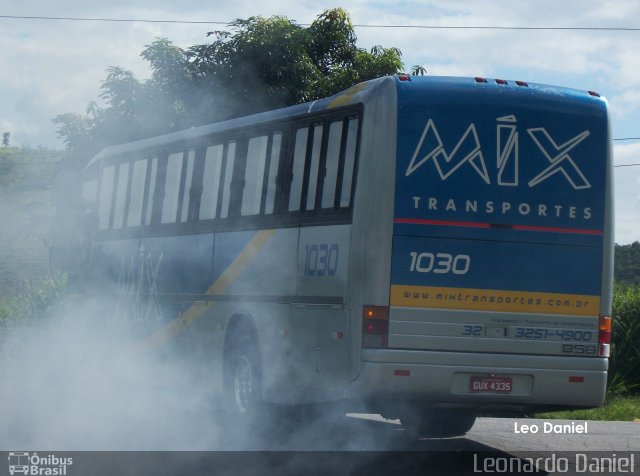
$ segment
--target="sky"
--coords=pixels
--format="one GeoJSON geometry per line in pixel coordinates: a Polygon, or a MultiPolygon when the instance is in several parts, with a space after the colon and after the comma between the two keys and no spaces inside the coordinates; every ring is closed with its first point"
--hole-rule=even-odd
{"type": "MultiPolygon", "coordinates": [[[[220,1],[170,0],[67,0],[63,2],[50,0],[0,0],[0,133],[9,131],[12,146],[63,148],[51,119],[64,112],[83,113],[90,101],[99,101],[99,87],[109,66],[120,66],[130,70],[141,80],[149,76],[148,65],[138,56],[143,48],[158,37],[165,37],[182,47],[206,42],[208,31],[223,29],[225,24],[239,17],[282,15],[306,25],[326,9],[340,6],[348,11],[355,25],[404,25],[399,28],[355,27],[359,46],[368,49],[376,45],[400,48],[406,70],[417,64],[425,67],[429,75],[480,76],[553,84],[598,92],[609,101],[613,139],[640,137],[640,76],[637,72],[640,47],[640,2],[634,0],[538,0],[534,2],[457,0],[344,0],[339,3],[322,0],[294,0],[263,2],[252,0],[220,1]],[[5,16],[32,16],[199,21],[224,22],[220,24],[195,24],[14,19],[5,16]],[[553,29],[490,29],[418,28],[414,26],[461,27],[540,27],[553,29]],[[602,30],[574,28],[608,28],[602,30]]],[[[624,166],[640,162],[640,140],[614,140],[616,230],[615,241],[622,245],[640,240],[640,166],[624,166]]]]}

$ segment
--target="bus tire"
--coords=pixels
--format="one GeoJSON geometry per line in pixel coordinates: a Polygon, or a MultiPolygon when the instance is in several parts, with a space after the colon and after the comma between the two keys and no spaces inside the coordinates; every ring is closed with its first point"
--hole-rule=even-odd
{"type": "Polygon", "coordinates": [[[262,390],[261,367],[260,358],[256,341],[250,333],[243,332],[231,337],[230,348],[225,357],[225,381],[224,390],[227,410],[234,421],[246,425],[252,425],[258,416],[261,400],[262,390]]]}

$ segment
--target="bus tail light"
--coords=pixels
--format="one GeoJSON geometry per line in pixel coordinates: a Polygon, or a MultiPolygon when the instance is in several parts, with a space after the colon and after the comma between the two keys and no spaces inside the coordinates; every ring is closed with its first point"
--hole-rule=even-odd
{"type": "Polygon", "coordinates": [[[383,348],[387,347],[389,323],[389,308],[385,306],[364,306],[363,311],[362,348],[383,348]]]}
{"type": "Polygon", "coordinates": [[[599,357],[609,357],[610,353],[611,335],[612,324],[611,317],[607,316],[600,316],[599,321],[599,334],[598,338],[599,350],[599,357]]]}

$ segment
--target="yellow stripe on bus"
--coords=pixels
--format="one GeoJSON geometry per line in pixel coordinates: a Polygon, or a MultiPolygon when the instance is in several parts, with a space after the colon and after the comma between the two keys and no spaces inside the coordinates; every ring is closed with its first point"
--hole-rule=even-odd
{"type": "Polygon", "coordinates": [[[327,109],[332,109],[352,104],[354,101],[354,96],[363,90],[367,88],[367,83],[361,83],[352,87],[341,93],[334,99],[330,103],[327,107],[327,109]]]}
{"type": "MultiPolygon", "coordinates": [[[[207,295],[222,295],[226,290],[240,275],[274,235],[277,230],[260,230],[256,234],[246,246],[228,267],[224,271],[216,281],[211,285],[205,293],[207,295]]],[[[207,302],[197,302],[193,304],[182,313],[181,316],[175,319],[140,343],[140,350],[144,350],[161,345],[182,332],[200,318],[204,316],[216,303],[208,300],[207,302]]]]}
{"type": "Polygon", "coordinates": [[[391,285],[391,306],[404,307],[461,310],[549,314],[579,316],[598,316],[600,307],[600,297],[596,295],[585,295],[497,290],[421,286],[391,285]]]}

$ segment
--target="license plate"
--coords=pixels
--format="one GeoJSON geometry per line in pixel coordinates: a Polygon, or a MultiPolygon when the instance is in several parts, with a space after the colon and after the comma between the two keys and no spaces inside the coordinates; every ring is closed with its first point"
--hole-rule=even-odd
{"type": "Polygon", "coordinates": [[[505,376],[470,376],[469,390],[473,393],[511,393],[512,389],[512,378],[505,376]]]}

